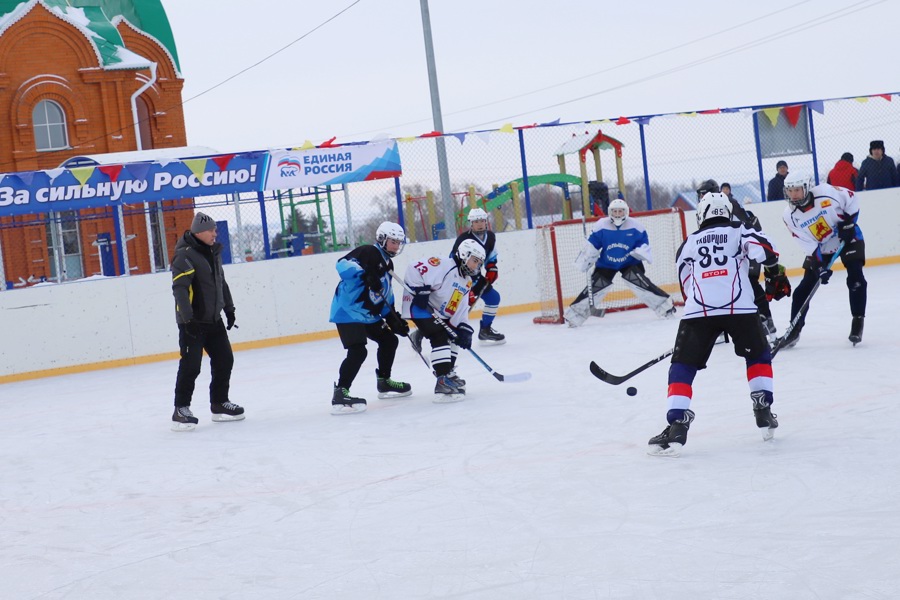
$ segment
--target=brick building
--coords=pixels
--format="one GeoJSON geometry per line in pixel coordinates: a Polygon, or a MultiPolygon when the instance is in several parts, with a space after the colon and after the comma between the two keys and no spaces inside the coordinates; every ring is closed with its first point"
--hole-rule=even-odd
{"type": "MultiPolygon", "coordinates": [[[[160,0],[0,0],[0,173],[54,169],[76,156],[186,146],[181,94],[183,85],[174,38],[160,0]]],[[[6,279],[13,282],[46,278],[74,279],[102,272],[98,238],[114,230],[111,208],[82,210],[77,214],[36,215],[0,218],[0,235],[6,279]]],[[[167,268],[178,234],[189,227],[193,210],[164,211],[154,205],[146,214],[141,206],[131,207],[123,214],[127,245],[131,273],[146,273],[167,268]],[[166,238],[160,239],[161,223],[166,238]]]]}

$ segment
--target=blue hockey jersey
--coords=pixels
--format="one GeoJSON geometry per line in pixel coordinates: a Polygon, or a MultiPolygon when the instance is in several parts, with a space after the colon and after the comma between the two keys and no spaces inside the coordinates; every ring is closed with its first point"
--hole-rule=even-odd
{"type": "Polygon", "coordinates": [[[371,324],[377,322],[393,310],[394,298],[389,271],[393,271],[393,263],[389,256],[377,245],[365,245],[356,248],[337,261],[336,267],[341,279],[335,290],[331,308],[330,323],[354,323],[371,324]],[[381,292],[375,292],[366,286],[362,276],[367,272],[376,272],[381,279],[383,288],[381,292]]]}
{"type": "Polygon", "coordinates": [[[587,242],[600,253],[595,263],[596,268],[612,269],[617,271],[642,261],[631,254],[633,250],[640,249],[640,254],[649,262],[653,262],[650,253],[649,239],[645,229],[641,223],[635,219],[628,217],[620,227],[616,227],[610,218],[606,217],[596,221],[587,242]]]}

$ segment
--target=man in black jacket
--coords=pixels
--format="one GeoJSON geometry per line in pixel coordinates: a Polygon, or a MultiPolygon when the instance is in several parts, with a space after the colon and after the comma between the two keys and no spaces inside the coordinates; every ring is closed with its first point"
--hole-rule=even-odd
{"type": "Polygon", "coordinates": [[[788,166],[785,160],[778,160],[776,167],[777,174],[769,182],[766,197],[766,201],[782,200],[785,198],[784,191],[784,182],[788,172],[788,166]]]}
{"type": "Polygon", "coordinates": [[[228,394],[233,363],[233,353],[227,333],[235,324],[235,310],[229,288],[224,276],[221,255],[222,245],[216,242],[216,222],[209,216],[201,212],[197,212],[191,226],[177,243],[172,268],[173,281],[172,285],[176,306],[176,320],[179,331],[180,360],[175,389],[175,410],[172,417],[172,431],[191,431],[199,422],[190,409],[196,379],[200,372],[204,349],[210,357],[211,369],[210,397],[212,420],[218,422],[244,420],[244,409],[229,400],[228,394]],[[221,314],[224,309],[227,325],[222,321],[221,314]]]}

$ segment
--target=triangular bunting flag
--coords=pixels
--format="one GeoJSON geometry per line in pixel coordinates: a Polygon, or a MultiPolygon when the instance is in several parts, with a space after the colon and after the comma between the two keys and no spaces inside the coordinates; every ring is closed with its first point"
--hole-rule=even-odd
{"type": "Polygon", "coordinates": [[[486,144],[490,143],[491,131],[483,131],[481,132],[476,132],[474,135],[480,140],[486,144]]]}
{"type": "Polygon", "coordinates": [[[160,166],[164,167],[172,163],[178,163],[181,159],[173,157],[161,157],[156,161],[160,166]]]}
{"type": "Polygon", "coordinates": [[[148,173],[153,163],[134,163],[125,166],[125,170],[131,175],[134,180],[142,181],[146,179],[148,173]]]}
{"type": "Polygon", "coordinates": [[[821,100],[809,101],[808,104],[809,108],[816,112],[820,114],[824,114],[824,101],[821,100]]]}
{"type": "Polygon", "coordinates": [[[211,160],[216,164],[220,171],[224,171],[228,166],[235,155],[233,154],[228,154],[224,155],[220,155],[212,157],[211,160]]]}
{"type": "Polygon", "coordinates": [[[869,97],[857,97],[853,99],[860,103],[864,103],[868,102],[869,97]]]}
{"type": "Polygon", "coordinates": [[[423,138],[436,137],[440,137],[444,134],[443,133],[438,131],[433,131],[426,133],[419,136],[417,137],[423,138]]]}
{"type": "Polygon", "coordinates": [[[208,159],[204,158],[200,158],[198,159],[192,159],[184,160],[183,162],[197,179],[201,181],[206,169],[208,159]]]}
{"type": "Polygon", "coordinates": [[[737,108],[726,108],[724,109],[720,109],[721,114],[722,113],[733,113],[738,112],[741,110],[737,108]]]}
{"type": "Polygon", "coordinates": [[[650,121],[652,117],[646,116],[644,117],[638,117],[633,120],[640,125],[647,125],[650,121]]]}
{"type": "Polygon", "coordinates": [[[107,165],[98,167],[98,169],[104,174],[108,176],[111,182],[116,182],[120,173],[123,169],[123,165],[107,165]]]}
{"type": "Polygon", "coordinates": [[[89,167],[85,167],[75,168],[70,170],[72,174],[80,184],[82,187],[88,181],[95,170],[95,167],[91,166],[89,167]]]}
{"type": "Polygon", "coordinates": [[[24,185],[29,186],[32,182],[34,178],[35,174],[34,172],[19,172],[17,173],[9,174],[10,177],[14,177],[19,179],[24,185]]]}
{"type": "Polygon", "coordinates": [[[773,127],[775,127],[782,107],[771,107],[762,109],[762,111],[768,119],[773,127]]]}
{"type": "Polygon", "coordinates": [[[466,134],[467,133],[450,133],[452,134],[447,134],[458,139],[461,144],[463,144],[465,140],[466,134]]]}
{"type": "Polygon", "coordinates": [[[312,149],[316,147],[310,140],[305,140],[304,144],[298,149],[303,150],[307,150],[312,149]]]}
{"type": "Polygon", "coordinates": [[[892,96],[889,94],[879,94],[878,97],[882,98],[890,102],[892,100],[892,96]]]}
{"type": "Polygon", "coordinates": [[[539,126],[555,126],[559,125],[560,121],[560,118],[558,118],[554,120],[549,122],[539,124],[541,125],[539,126]]]}
{"type": "Polygon", "coordinates": [[[51,169],[46,171],[50,179],[51,184],[57,177],[66,172],[66,168],[57,168],[55,169],[51,169]]]}
{"type": "Polygon", "coordinates": [[[804,108],[804,105],[793,105],[791,106],[784,107],[784,112],[792,128],[797,126],[799,119],[801,113],[804,108]]]}
{"type": "Polygon", "coordinates": [[[333,137],[327,140],[318,146],[320,148],[330,148],[339,146],[339,144],[334,144],[335,139],[336,141],[336,136],[333,137]]]}
{"type": "Polygon", "coordinates": [[[707,115],[708,114],[718,114],[723,111],[719,109],[710,109],[712,110],[708,110],[700,111],[699,114],[707,115]]]}
{"type": "Polygon", "coordinates": [[[534,124],[528,125],[515,127],[515,129],[521,130],[524,129],[534,128],[538,126],[538,124],[536,123],[532,123],[534,124]]]}
{"type": "Polygon", "coordinates": [[[679,116],[688,117],[697,117],[699,113],[695,112],[688,112],[686,113],[679,113],[679,116]]]}
{"type": "Polygon", "coordinates": [[[512,123],[507,123],[500,127],[498,131],[500,132],[509,133],[514,133],[514,129],[513,128],[512,123]]]}
{"type": "Polygon", "coordinates": [[[417,137],[403,137],[401,138],[397,138],[398,143],[399,142],[410,142],[414,141],[418,139],[417,137]]]}
{"type": "Polygon", "coordinates": [[[626,118],[628,117],[620,116],[615,122],[616,125],[622,125],[631,123],[630,119],[626,118]]]}

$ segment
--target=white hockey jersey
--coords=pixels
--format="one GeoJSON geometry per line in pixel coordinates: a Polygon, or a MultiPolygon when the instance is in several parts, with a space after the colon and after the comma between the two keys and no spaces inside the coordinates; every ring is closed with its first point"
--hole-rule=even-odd
{"type": "MultiPolygon", "coordinates": [[[[809,189],[814,197],[810,207],[805,211],[795,208],[788,203],[783,214],[784,222],[806,255],[810,255],[820,248],[823,255],[835,252],[840,242],[837,227],[846,217],[859,212],[858,199],[853,192],[841,187],[820,184],[809,189]]],[[[861,233],[856,235],[861,240],[861,233]]]]}
{"type": "Polygon", "coordinates": [[[742,223],[721,221],[707,224],[688,236],[677,253],[676,260],[682,292],[685,302],[683,318],[694,318],[710,316],[753,313],[757,311],[748,273],[750,259],[768,266],[776,264],[778,255],[769,239],[761,232],[748,230],[742,223]]]}
{"type": "MultiPolygon", "coordinates": [[[[407,286],[413,289],[428,286],[432,289],[429,299],[431,307],[441,316],[449,320],[450,325],[456,327],[468,321],[469,305],[468,296],[472,283],[469,277],[461,275],[453,258],[430,257],[417,262],[410,263],[405,274],[404,280],[407,286]]],[[[402,317],[407,318],[430,318],[432,314],[412,306],[412,295],[404,290],[402,302],[402,317]]]]}

